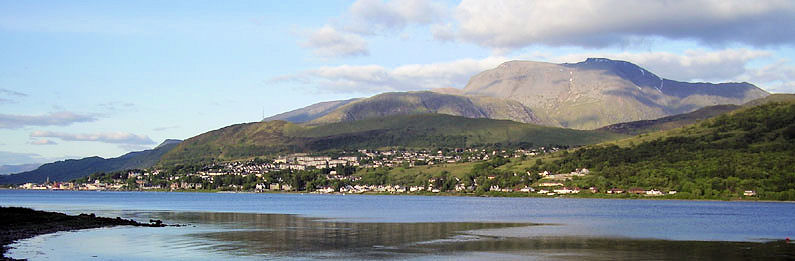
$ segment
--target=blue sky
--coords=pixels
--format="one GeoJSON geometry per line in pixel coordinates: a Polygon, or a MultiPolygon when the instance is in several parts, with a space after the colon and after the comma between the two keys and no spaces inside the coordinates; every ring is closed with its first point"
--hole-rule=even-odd
{"type": "Polygon", "coordinates": [[[771,92],[795,93],[795,2],[791,1],[434,1],[110,1],[0,1],[0,108],[0,165],[29,163],[90,156],[115,157],[130,151],[150,148],[168,138],[184,139],[231,124],[256,121],[261,118],[322,101],[368,96],[387,91],[401,91],[464,86],[471,75],[509,60],[519,59],[554,62],[577,62],[595,56],[631,61],[669,79],[692,81],[747,81],[771,92]]]}

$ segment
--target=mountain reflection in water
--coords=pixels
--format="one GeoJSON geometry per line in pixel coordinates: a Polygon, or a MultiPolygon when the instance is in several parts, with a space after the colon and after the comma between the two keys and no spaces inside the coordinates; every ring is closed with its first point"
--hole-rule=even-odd
{"type": "Polygon", "coordinates": [[[422,253],[429,249],[423,245],[429,245],[435,242],[443,242],[481,240],[489,237],[467,235],[466,231],[481,229],[494,229],[534,225],[527,223],[485,223],[463,222],[413,223],[390,223],[344,222],[332,220],[302,217],[297,215],[273,214],[172,212],[163,212],[152,216],[164,219],[197,224],[212,224],[221,226],[225,229],[212,232],[190,234],[189,236],[215,243],[219,251],[243,252],[250,255],[264,254],[280,256],[313,255],[317,253],[331,254],[335,252],[351,254],[355,253],[367,255],[384,255],[392,253],[422,253]]]}
{"type": "Polygon", "coordinates": [[[795,257],[795,245],[781,242],[758,243],[746,242],[718,242],[650,240],[615,238],[577,237],[552,237],[546,236],[521,238],[477,235],[473,230],[486,229],[506,229],[538,225],[529,223],[486,223],[464,222],[410,223],[385,223],[347,222],[280,214],[214,213],[188,212],[158,212],[149,214],[153,217],[195,224],[212,224],[223,229],[186,235],[200,242],[211,244],[207,249],[227,255],[238,256],[266,256],[272,258],[343,258],[363,259],[382,258],[415,259],[450,258],[461,259],[569,259],[592,260],[635,259],[680,260],[706,259],[741,260],[762,258],[767,259],[790,259],[795,257]]]}
{"type": "Polygon", "coordinates": [[[779,202],[732,202],[710,201],[571,199],[339,195],[118,192],[50,191],[0,190],[0,205],[30,207],[36,209],[74,214],[85,213],[143,221],[159,219],[168,224],[189,224],[182,227],[149,228],[121,227],[83,230],[44,235],[15,243],[8,254],[12,258],[34,260],[214,260],[313,259],[368,260],[373,259],[421,260],[453,259],[458,260],[526,260],[530,259],[589,260],[795,260],[795,244],[784,243],[783,238],[794,236],[795,228],[791,219],[795,204],[779,202]]]}

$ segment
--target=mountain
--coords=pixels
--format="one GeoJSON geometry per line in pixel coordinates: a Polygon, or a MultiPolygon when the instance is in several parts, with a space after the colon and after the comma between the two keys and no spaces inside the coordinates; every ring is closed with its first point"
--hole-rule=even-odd
{"type": "Polygon", "coordinates": [[[280,120],[298,123],[306,122],[314,120],[319,117],[323,116],[340,107],[357,100],[357,98],[352,99],[332,101],[318,103],[302,108],[279,114],[263,119],[263,121],[269,121],[280,120]]]}
{"type": "Polygon", "coordinates": [[[169,139],[165,141],[153,149],[135,152],[131,152],[116,158],[105,159],[97,156],[80,159],[71,159],[44,164],[34,170],[0,177],[0,184],[18,184],[30,182],[39,183],[43,183],[49,178],[50,181],[66,181],[85,176],[98,172],[109,172],[130,169],[141,169],[150,167],[155,165],[165,153],[177,146],[182,141],[169,139]]]}
{"type": "Polygon", "coordinates": [[[589,58],[583,62],[558,64],[527,61],[512,61],[504,63],[493,69],[482,72],[472,77],[463,90],[464,94],[472,96],[487,96],[515,100],[530,108],[542,122],[550,122],[550,126],[556,126],[579,129],[594,129],[608,125],[624,122],[653,119],[678,114],[690,112],[703,107],[721,104],[741,104],[770,94],[749,83],[695,83],[681,82],[662,78],[649,71],[629,62],[598,58],[589,58]]]}
{"type": "Polygon", "coordinates": [[[0,165],[0,175],[3,175],[17,173],[26,171],[33,170],[42,165],[41,163],[34,163],[33,164],[29,164],[7,165],[0,165]]]}
{"type": "Polygon", "coordinates": [[[589,168],[593,174],[575,182],[574,186],[588,187],[594,186],[604,189],[613,187],[676,190],[681,198],[700,198],[709,199],[741,197],[745,190],[757,191],[761,199],[795,200],[795,116],[795,102],[779,102],[773,101],[754,106],[749,106],[689,126],[582,148],[566,155],[545,167],[553,170],[566,172],[573,168],[589,168]]]}
{"type": "Polygon", "coordinates": [[[186,140],[164,156],[159,165],[165,166],[242,159],[265,155],[284,154],[299,152],[318,152],[334,150],[377,149],[387,147],[432,148],[442,147],[451,148],[495,144],[527,144],[546,145],[550,144],[569,145],[585,145],[622,137],[622,135],[598,131],[584,131],[549,127],[506,120],[497,120],[482,118],[471,118],[441,114],[410,114],[408,115],[396,115],[353,121],[347,121],[318,125],[301,125],[283,121],[258,122],[233,125],[199,135],[186,140]]]}
{"type": "Polygon", "coordinates": [[[311,121],[310,124],[323,124],[341,122],[347,122],[396,115],[420,114],[435,113],[472,118],[504,119],[527,123],[540,123],[530,109],[518,102],[514,101],[488,97],[470,97],[426,91],[419,92],[396,92],[379,94],[372,97],[353,101],[311,121]]]}
{"type": "Polygon", "coordinates": [[[727,113],[743,107],[738,105],[716,105],[702,108],[692,112],[659,118],[660,119],[635,121],[609,125],[598,129],[600,130],[629,135],[634,135],[677,128],[693,124],[703,120],[727,113]]]}

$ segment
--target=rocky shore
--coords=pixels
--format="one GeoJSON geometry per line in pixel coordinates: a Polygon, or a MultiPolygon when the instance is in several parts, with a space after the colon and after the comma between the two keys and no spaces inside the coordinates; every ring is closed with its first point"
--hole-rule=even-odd
{"type": "Polygon", "coordinates": [[[102,217],[98,217],[93,214],[81,214],[76,216],[53,212],[39,211],[27,208],[13,207],[0,207],[0,244],[2,244],[2,248],[0,248],[0,260],[15,260],[5,256],[8,249],[8,245],[18,240],[29,238],[39,235],[64,231],[115,226],[133,226],[160,227],[167,226],[158,220],[150,220],[150,223],[141,223],[133,220],[123,219],[119,217],[114,218],[102,217]]]}

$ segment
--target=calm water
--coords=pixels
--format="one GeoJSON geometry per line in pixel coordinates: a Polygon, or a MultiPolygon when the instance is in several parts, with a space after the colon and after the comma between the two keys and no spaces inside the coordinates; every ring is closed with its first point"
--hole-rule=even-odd
{"type": "Polygon", "coordinates": [[[409,259],[579,259],[601,260],[622,259],[710,259],[795,258],[795,245],[780,242],[787,237],[795,237],[795,204],[772,202],[723,202],[640,200],[452,197],[264,194],[13,191],[1,190],[0,206],[20,206],[76,214],[89,212],[112,217],[118,216],[144,221],[154,217],[167,223],[190,224],[185,227],[150,228],[115,227],[45,235],[16,243],[9,256],[34,260],[64,260],[87,259],[99,260],[198,259],[409,259]]]}

